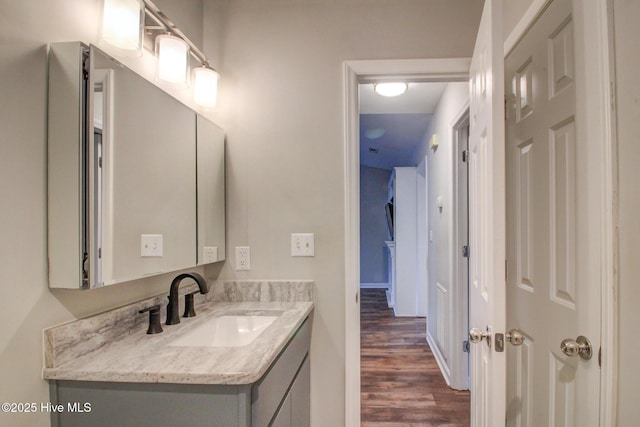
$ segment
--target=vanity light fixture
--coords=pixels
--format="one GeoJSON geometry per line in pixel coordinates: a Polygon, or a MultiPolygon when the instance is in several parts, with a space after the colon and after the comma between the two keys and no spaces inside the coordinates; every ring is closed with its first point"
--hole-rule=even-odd
{"type": "Polygon", "coordinates": [[[158,64],[157,75],[159,80],[184,88],[188,87],[189,79],[189,57],[190,47],[182,38],[167,34],[156,36],[155,43],[155,49],[158,60],[158,64]]]}
{"type": "Polygon", "coordinates": [[[194,68],[193,73],[193,96],[194,102],[204,108],[212,108],[216,106],[217,100],[217,87],[219,76],[219,74],[214,70],[204,64],[200,67],[194,68]]]}
{"type": "Polygon", "coordinates": [[[102,40],[121,51],[122,56],[129,56],[133,53],[141,56],[143,44],[155,51],[158,60],[157,79],[180,88],[187,88],[189,84],[191,56],[199,66],[193,71],[193,101],[204,108],[213,108],[216,104],[219,75],[210,65],[205,55],[151,0],[103,0],[102,40]]]}
{"type": "MultiPolygon", "coordinates": [[[[199,66],[193,71],[193,101],[204,108],[213,108],[216,102],[217,94],[218,73],[209,65],[209,61],[201,50],[150,0],[142,0],[145,6],[145,10],[150,22],[145,27],[147,33],[151,39],[156,38],[156,40],[169,34],[175,39],[181,39],[188,48],[184,54],[180,52],[180,61],[184,58],[186,62],[184,66],[180,63],[180,81],[178,85],[184,87],[188,86],[189,72],[189,56],[194,57],[199,66]]],[[[172,77],[168,80],[163,76],[166,70],[163,59],[158,52],[159,58],[158,78],[169,81],[178,80],[172,72],[167,71],[172,77]]],[[[176,64],[171,63],[166,66],[171,67],[176,64]]],[[[165,44],[165,40],[159,43],[165,44]]]]}
{"type": "Polygon", "coordinates": [[[141,55],[142,53],[145,7],[141,0],[103,0],[103,9],[101,33],[102,39],[107,43],[116,48],[125,56],[141,55]]]}
{"type": "Polygon", "coordinates": [[[374,84],[374,88],[375,92],[382,96],[389,97],[393,97],[398,96],[406,92],[408,88],[408,84],[403,82],[385,82],[381,83],[374,84]]]}

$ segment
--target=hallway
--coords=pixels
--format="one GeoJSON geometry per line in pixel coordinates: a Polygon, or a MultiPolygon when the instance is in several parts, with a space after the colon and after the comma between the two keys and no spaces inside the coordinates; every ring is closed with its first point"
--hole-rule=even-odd
{"type": "Polygon", "coordinates": [[[387,308],[386,298],[384,289],[361,289],[361,427],[461,427],[469,425],[469,392],[452,390],[446,384],[425,339],[425,318],[395,317],[392,309],[387,308]]]}

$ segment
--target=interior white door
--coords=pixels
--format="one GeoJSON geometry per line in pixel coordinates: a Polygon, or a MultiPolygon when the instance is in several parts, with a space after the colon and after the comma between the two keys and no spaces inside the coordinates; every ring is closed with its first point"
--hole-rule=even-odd
{"type": "Polygon", "coordinates": [[[600,119],[589,114],[585,74],[590,71],[585,61],[592,53],[584,38],[585,31],[594,31],[584,26],[583,1],[553,0],[505,59],[506,82],[508,97],[506,142],[507,146],[507,248],[508,271],[507,288],[507,326],[521,330],[525,338],[521,346],[513,347],[507,344],[507,426],[599,426],[600,279],[600,223],[598,156],[592,156],[600,143],[586,128],[588,121],[600,119]],[[581,335],[591,342],[591,353],[570,356],[560,349],[564,339],[576,340],[581,335]]]}
{"type": "Polygon", "coordinates": [[[470,334],[471,346],[470,362],[471,426],[476,427],[493,427],[504,425],[505,405],[505,371],[506,367],[504,353],[495,351],[494,334],[504,332],[505,322],[505,210],[504,93],[504,64],[502,36],[502,2],[498,0],[486,0],[470,67],[470,128],[469,151],[469,227],[470,263],[469,267],[470,283],[469,295],[470,315],[470,334]]]}

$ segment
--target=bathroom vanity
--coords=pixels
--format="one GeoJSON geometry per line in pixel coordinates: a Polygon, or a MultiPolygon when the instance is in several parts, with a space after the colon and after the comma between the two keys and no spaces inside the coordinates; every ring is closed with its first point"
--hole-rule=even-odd
{"type": "Polygon", "coordinates": [[[45,367],[42,375],[50,382],[51,403],[63,409],[52,414],[52,426],[68,427],[93,426],[148,426],[283,427],[303,427],[309,425],[309,407],[310,369],[309,350],[312,319],[312,282],[215,282],[209,295],[202,295],[196,306],[197,317],[182,319],[179,325],[163,325],[164,333],[146,335],[146,316],[137,313],[143,308],[165,301],[164,297],[153,298],[92,317],[50,328],[45,331],[45,367]],[[231,334],[207,341],[206,333],[222,326],[231,334]],[[256,328],[260,329],[249,340],[237,339],[234,330],[245,332],[256,328]],[[239,319],[239,326],[230,327],[229,319],[239,319]],[[265,320],[254,324],[252,319],[265,320]]]}

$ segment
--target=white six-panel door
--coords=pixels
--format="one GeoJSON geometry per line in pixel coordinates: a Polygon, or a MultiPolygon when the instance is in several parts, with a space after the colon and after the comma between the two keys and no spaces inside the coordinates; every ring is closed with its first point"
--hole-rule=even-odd
{"type": "Polygon", "coordinates": [[[599,383],[598,350],[600,346],[599,253],[599,193],[597,159],[591,155],[599,142],[586,130],[588,120],[600,120],[589,116],[585,101],[587,64],[590,47],[586,45],[582,34],[589,29],[581,22],[582,1],[553,0],[505,59],[507,103],[507,252],[508,268],[507,291],[507,327],[521,330],[525,339],[522,345],[515,347],[507,344],[507,425],[515,427],[599,426],[599,383]],[[576,340],[579,335],[588,338],[592,346],[592,358],[566,355],[561,349],[561,342],[566,339],[576,340]]]}
{"type": "Polygon", "coordinates": [[[505,221],[504,104],[504,62],[502,42],[502,1],[486,0],[470,68],[470,128],[469,151],[469,240],[470,250],[469,283],[470,326],[476,333],[470,356],[471,420],[472,427],[494,427],[504,425],[505,407],[505,352],[495,352],[495,333],[503,333],[505,326],[505,221]]]}

